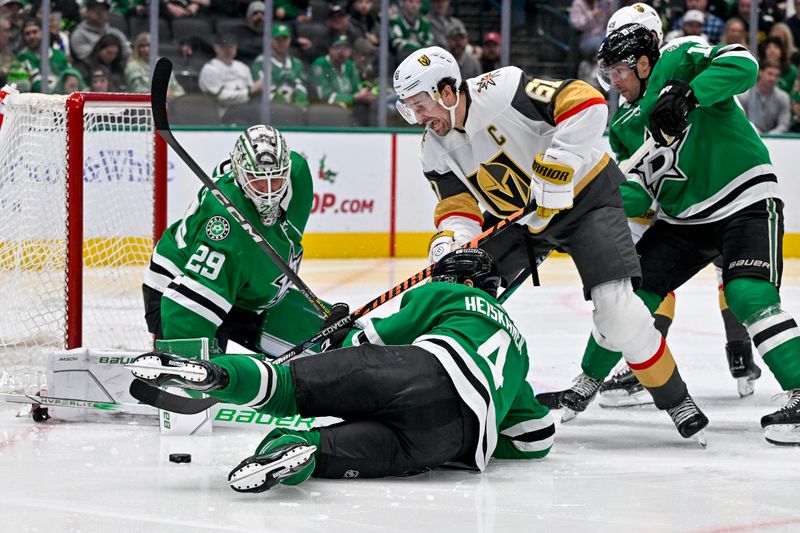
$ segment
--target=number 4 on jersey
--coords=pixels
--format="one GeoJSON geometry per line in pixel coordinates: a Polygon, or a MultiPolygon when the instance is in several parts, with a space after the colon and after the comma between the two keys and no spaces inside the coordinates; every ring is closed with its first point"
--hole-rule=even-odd
{"type": "Polygon", "coordinates": [[[504,330],[500,329],[488,339],[478,348],[477,352],[485,359],[491,370],[496,389],[500,389],[503,384],[503,370],[511,340],[510,335],[504,330]],[[497,353],[493,362],[491,356],[497,353]]]}

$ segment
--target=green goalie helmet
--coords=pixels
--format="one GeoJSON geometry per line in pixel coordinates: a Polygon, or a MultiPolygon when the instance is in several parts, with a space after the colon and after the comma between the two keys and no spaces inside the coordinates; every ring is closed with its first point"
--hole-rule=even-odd
{"type": "Polygon", "coordinates": [[[264,226],[270,226],[275,223],[280,213],[280,204],[289,189],[291,167],[290,152],[283,136],[276,128],[264,125],[257,125],[249,128],[238,138],[231,154],[232,167],[237,182],[247,196],[255,205],[264,226]]]}
{"type": "Polygon", "coordinates": [[[464,284],[467,279],[471,280],[474,286],[486,292],[492,296],[496,297],[500,282],[500,278],[495,261],[489,253],[479,248],[461,248],[449,253],[433,265],[431,276],[432,281],[446,282],[464,284]]]}

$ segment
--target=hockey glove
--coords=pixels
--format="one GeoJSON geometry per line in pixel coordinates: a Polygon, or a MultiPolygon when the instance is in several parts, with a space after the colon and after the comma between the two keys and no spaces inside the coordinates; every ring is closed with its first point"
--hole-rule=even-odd
{"type": "Polygon", "coordinates": [[[691,87],[686,82],[679,80],[670,80],[662,90],[656,103],[649,116],[649,122],[650,130],[657,143],[662,146],[669,146],[685,131],[688,126],[688,114],[699,106],[698,102],[691,87]]]}
{"type": "MultiPolygon", "coordinates": [[[[344,327],[335,331],[325,340],[320,345],[320,351],[323,352],[339,348],[340,347],[353,327],[344,327]]],[[[323,323],[321,329],[322,330],[336,323],[350,314],[349,306],[345,303],[336,303],[331,308],[331,314],[323,323]]]]}
{"type": "Polygon", "coordinates": [[[547,152],[536,154],[532,169],[532,180],[531,185],[537,206],[536,214],[540,217],[545,218],[551,217],[562,210],[571,208],[573,204],[573,179],[574,169],[560,161],[558,151],[548,150],[547,152]]]}
{"type": "Polygon", "coordinates": [[[457,246],[454,230],[444,230],[433,235],[429,243],[429,263],[437,263],[443,256],[454,250],[457,246]]]}

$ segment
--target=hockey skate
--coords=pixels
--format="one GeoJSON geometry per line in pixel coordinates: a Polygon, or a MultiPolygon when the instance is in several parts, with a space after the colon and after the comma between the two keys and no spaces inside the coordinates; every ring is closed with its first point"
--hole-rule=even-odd
{"type": "Polygon", "coordinates": [[[765,437],[768,442],[778,445],[800,445],[800,389],[794,389],[788,392],[789,399],[786,405],[777,411],[761,418],[761,425],[765,432],[765,437]]]}
{"type": "Polygon", "coordinates": [[[222,389],[227,386],[229,378],[227,372],[221,367],[211,362],[199,359],[188,359],[161,352],[155,351],[138,356],[132,363],[125,365],[136,377],[153,386],[173,386],[193,390],[205,392],[222,389]]]}
{"type": "Polygon", "coordinates": [[[614,408],[645,405],[652,404],[653,400],[649,392],[641,385],[631,369],[624,362],[611,377],[611,378],[605,381],[599,391],[599,406],[606,408],[614,408]]]}
{"type": "Polygon", "coordinates": [[[730,372],[733,377],[737,380],[737,387],[739,395],[743,398],[754,393],[754,381],[758,379],[761,375],[761,369],[756,364],[753,359],[752,348],[750,341],[745,342],[741,341],[733,341],[727,343],[725,348],[730,372]]]}
{"type": "Polygon", "coordinates": [[[279,483],[290,485],[296,485],[306,480],[312,474],[315,464],[314,454],[316,446],[308,444],[303,438],[285,435],[271,440],[256,454],[244,460],[228,474],[228,482],[231,488],[238,492],[264,492],[279,483]]]}
{"type": "Polygon", "coordinates": [[[701,446],[705,449],[706,441],[702,431],[708,424],[708,419],[697,406],[688,392],[681,402],[667,410],[681,436],[685,438],[694,437],[701,446]]]}
{"type": "Polygon", "coordinates": [[[535,397],[539,402],[551,409],[563,409],[561,423],[568,422],[575,418],[579,412],[583,412],[592,401],[596,395],[603,383],[601,379],[596,379],[582,373],[575,378],[572,388],[566,390],[546,393],[541,393],[535,397]]]}

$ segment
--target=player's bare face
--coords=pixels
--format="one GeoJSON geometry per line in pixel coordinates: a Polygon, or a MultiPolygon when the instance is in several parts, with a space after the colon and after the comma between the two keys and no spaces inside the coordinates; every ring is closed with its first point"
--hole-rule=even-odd
{"type": "Polygon", "coordinates": [[[424,124],[432,129],[437,135],[442,136],[446,135],[452,128],[449,111],[436,101],[426,92],[421,92],[404,100],[404,104],[415,116],[417,123],[424,124]]]}
{"type": "Polygon", "coordinates": [[[612,86],[629,102],[635,101],[639,98],[641,89],[641,83],[631,68],[627,64],[619,63],[610,67],[605,74],[609,79],[612,86]]]}

